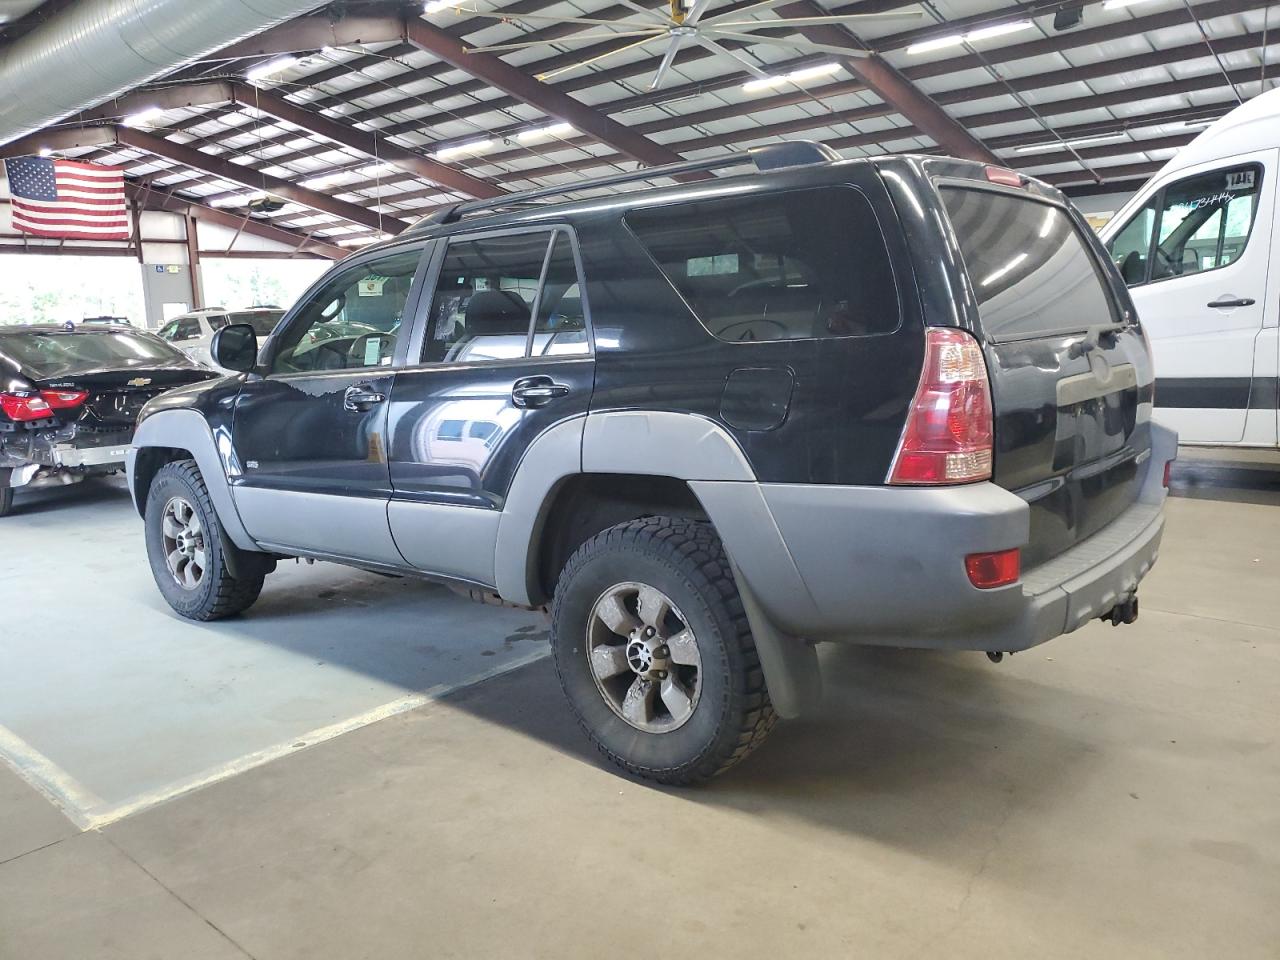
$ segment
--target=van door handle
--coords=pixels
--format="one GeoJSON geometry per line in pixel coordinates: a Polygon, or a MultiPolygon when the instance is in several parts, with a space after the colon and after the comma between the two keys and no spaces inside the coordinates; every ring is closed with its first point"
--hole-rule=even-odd
{"type": "Polygon", "coordinates": [[[366,412],[373,406],[385,401],[385,395],[376,391],[368,384],[356,384],[347,388],[344,393],[343,402],[343,409],[350,412],[366,412]]]}
{"type": "Polygon", "coordinates": [[[1211,308],[1219,308],[1223,309],[1252,306],[1256,301],[1251,298],[1232,298],[1228,297],[1210,302],[1206,305],[1211,308]]]}
{"type": "Polygon", "coordinates": [[[512,403],[519,408],[540,407],[559,397],[570,394],[570,386],[553,381],[550,377],[539,376],[520,379],[512,387],[512,403]]]}

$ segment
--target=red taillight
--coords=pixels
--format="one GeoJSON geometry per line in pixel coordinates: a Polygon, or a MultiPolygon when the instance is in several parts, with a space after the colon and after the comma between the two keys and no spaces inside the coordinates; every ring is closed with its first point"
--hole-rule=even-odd
{"type": "Polygon", "coordinates": [[[88,397],[88,391],[80,390],[41,390],[40,395],[53,410],[71,409],[80,406],[88,397]]]}
{"type": "Polygon", "coordinates": [[[25,394],[15,393],[0,393],[0,408],[11,420],[21,422],[29,422],[48,418],[53,415],[51,405],[38,393],[25,394]]]}
{"type": "Polygon", "coordinates": [[[1017,547],[1002,551],[971,554],[965,557],[966,571],[971,583],[979,589],[990,589],[1015,583],[1020,577],[1020,551],[1017,547]]]}
{"type": "Polygon", "coordinates": [[[1022,175],[1013,170],[1001,167],[988,165],[985,169],[985,174],[988,181],[993,183],[1015,187],[1021,187],[1025,184],[1022,175]]]}
{"type": "Polygon", "coordinates": [[[925,363],[888,480],[892,484],[951,484],[990,479],[992,471],[993,415],[986,365],[980,346],[972,336],[955,328],[929,328],[926,332],[925,363]]]}

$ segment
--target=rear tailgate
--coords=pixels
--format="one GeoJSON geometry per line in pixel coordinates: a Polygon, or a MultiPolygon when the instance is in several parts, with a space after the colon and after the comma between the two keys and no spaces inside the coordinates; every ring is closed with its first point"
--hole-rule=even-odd
{"type": "Polygon", "coordinates": [[[960,185],[953,182],[940,185],[941,198],[957,239],[980,318],[980,336],[989,368],[995,417],[994,482],[1026,498],[1031,507],[1031,538],[1023,553],[1024,566],[1035,567],[1104,528],[1135,502],[1151,455],[1150,424],[1152,369],[1146,339],[1116,300],[1105,259],[1098,256],[1081,220],[1065,207],[1027,191],[960,185]]]}

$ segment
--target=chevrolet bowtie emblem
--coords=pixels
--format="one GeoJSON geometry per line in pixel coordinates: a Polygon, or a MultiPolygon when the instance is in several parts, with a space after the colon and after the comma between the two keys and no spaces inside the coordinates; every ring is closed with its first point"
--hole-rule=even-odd
{"type": "Polygon", "coordinates": [[[127,381],[127,386],[142,387],[147,385],[152,382],[151,378],[138,377],[127,381]]]}

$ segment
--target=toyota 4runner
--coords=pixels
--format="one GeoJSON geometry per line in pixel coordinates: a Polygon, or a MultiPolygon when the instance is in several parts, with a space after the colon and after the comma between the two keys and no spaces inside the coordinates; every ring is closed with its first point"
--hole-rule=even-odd
{"type": "Polygon", "coordinates": [[[1136,587],[1156,559],[1175,435],[1151,422],[1153,375],[1148,344],[1123,283],[1087,225],[1057,190],[1010,170],[963,161],[901,156],[843,162],[816,144],[790,144],[452,207],[337,265],[294,306],[259,351],[253,328],[232,324],[217,332],[214,360],[242,374],[167,392],[145,407],[127,467],[157,585],[176,612],[193,619],[223,618],[251,606],[278,557],[307,557],[443,581],[519,606],[551,608],[553,657],[566,697],[589,737],[618,765],[663,782],[688,782],[718,773],[752,751],[776,721],[816,704],[822,690],[814,644],[822,641],[1000,652],[1024,650],[1099,618],[1125,624],[1137,617],[1136,587]],[[711,177],[713,168],[755,164],[745,175],[711,177]],[[618,186],[660,178],[669,184],[619,193],[618,186]],[[571,189],[595,196],[551,199],[571,189]]]}

